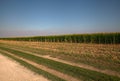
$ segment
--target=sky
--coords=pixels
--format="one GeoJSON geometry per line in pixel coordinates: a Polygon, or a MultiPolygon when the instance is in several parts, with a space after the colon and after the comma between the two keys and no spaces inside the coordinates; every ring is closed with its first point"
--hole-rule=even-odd
{"type": "Polygon", "coordinates": [[[51,35],[70,34],[90,33],[107,32],[120,32],[120,0],[0,0],[0,37],[4,37],[27,36],[34,36],[51,35]]]}

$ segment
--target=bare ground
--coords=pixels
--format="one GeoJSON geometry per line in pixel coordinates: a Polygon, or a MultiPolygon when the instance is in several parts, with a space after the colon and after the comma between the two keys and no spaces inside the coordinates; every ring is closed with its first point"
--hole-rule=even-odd
{"type": "Polygon", "coordinates": [[[0,54],[0,81],[50,81],[48,79],[44,78],[44,77],[34,73],[34,72],[31,71],[22,66],[18,63],[9,58],[6,57],[0,54]]]}

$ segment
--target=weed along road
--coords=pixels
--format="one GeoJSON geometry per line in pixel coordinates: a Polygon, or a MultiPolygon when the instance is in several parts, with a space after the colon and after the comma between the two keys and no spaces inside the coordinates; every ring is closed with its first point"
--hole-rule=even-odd
{"type": "Polygon", "coordinates": [[[49,80],[40,75],[37,74],[31,71],[20,65],[20,64],[9,58],[0,54],[0,81],[49,81],[49,80]]]}

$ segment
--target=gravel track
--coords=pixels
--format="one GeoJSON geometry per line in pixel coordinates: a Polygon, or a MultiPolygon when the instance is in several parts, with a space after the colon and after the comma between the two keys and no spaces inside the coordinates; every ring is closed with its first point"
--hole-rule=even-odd
{"type": "Polygon", "coordinates": [[[13,60],[0,54],[0,81],[49,81],[49,80],[40,75],[37,74],[31,71],[20,65],[20,64],[13,60]]]}

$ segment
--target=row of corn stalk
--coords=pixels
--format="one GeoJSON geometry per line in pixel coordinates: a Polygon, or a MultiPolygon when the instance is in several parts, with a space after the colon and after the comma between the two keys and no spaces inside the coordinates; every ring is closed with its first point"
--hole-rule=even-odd
{"type": "Polygon", "coordinates": [[[46,42],[62,42],[77,43],[89,43],[104,44],[120,44],[120,32],[116,33],[100,33],[86,34],[78,34],[68,35],[64,35],[50,36],[42,36],[28,37],[23,37],[9,38],[0,38],[0,39],[9,40],[25,41],[31,41],[46,42]]]}

